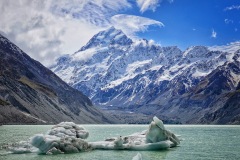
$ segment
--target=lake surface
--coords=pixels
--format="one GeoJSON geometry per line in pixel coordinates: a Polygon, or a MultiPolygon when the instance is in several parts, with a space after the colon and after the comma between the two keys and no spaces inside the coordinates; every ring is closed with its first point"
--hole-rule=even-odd
{"type": "MultiPolygon", "coordinates": [[[[160,151],[139,151],[141,153],[143,160],[208,160],[240,160],[240,126],[227,126],[205,125],[165,125],[166,128],[176,134],[181,136],[182,140],[180,146],[168,150],[160,151]]],[[[48,155],[37,155],[36,153],[22,154],[7,154],[5,150],[0,150],[0,160],[15,160],[13,159],[22,160],[70,160],[130,160],[139,152],[137,151],[119,151],[99,150],[70,154],[48,155]]],[[[96,141],[103,140],[106,138],[120,136],[120,135],[124,136],[147,129],[149,125],[81,125],[89,131],[90,135],[87,141],[96,141]]],[[[8,125],[4,126],[0,126],[0,146],[7,143],[12,143],[25,140],[38,133],[44,133],[52,127],[48,125],[8,125]]]]}

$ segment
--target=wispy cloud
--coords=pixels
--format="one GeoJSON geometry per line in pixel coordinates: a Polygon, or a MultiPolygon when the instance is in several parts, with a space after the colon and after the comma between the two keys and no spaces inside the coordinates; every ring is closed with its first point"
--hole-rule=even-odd
{"type": "Polygon", "coordinates": [[[118,13],[118,11],[126,9],[131,8],[131,4],[126,0],[75,0],[67,0],[69,1],[63,0],[53,1],[52,6],[52,12],[55,14],[63,16],[71,16],[71,17],[76,19],[80,19],[94,25],[99,26],[107,26],[109,23],[109,18],[114,15],[118,13]]]}
{"type": "Polygon", "coordinates": [[[225,24],[228,24],[233,23],[233,20],[229,19],[224,19],[225,24]]]}
{"type": "Polygon", "coordinates": [[[213,38],[217,38],[217,33],[213,28],[212,31],[211,37],[213,38]]]}
{"type": "Polygon", "coordinates": [[[227,11],[234,10],[239,10],[240,9],[240,5],[233,5],[231,6],[227,7],[223,10],[227,11]]]}
{"type": "MultiPolygon", "coordinates": [[[[136,0],[136,2],[139,8],[140,8],[140,12],[143,13],[148,10],[152,10],[153,12],[155,11],[157,7],[159,7],[163,0],[136,0]]],[[[175,1],[173,0],[166,0],[170,3],[172,3],[175,1]]]]}
{"type": "Polygon", "coordinates": [[[163,0],[136,0],[137,4],[140,9],[140,13],[141,11],[142,13],[146,11],[146,10],[150,10],[155,11],[156,9],[160,4],[159,3],[163,0]]]}
{"type": "Polygon", "coordinates": [[[119,14],[117,15],[116,15],[111,18],[111,22],[113,26],[117,28],[122,29],[124,33],[132,37],[132,38],[135,37],[135,33],[140,31],[142,32],[147,31],[148,27],[152,25],[158,26],[163,28],[164,24],[158,21],[143,17],[130,15],[123,14],[119,14]]]}

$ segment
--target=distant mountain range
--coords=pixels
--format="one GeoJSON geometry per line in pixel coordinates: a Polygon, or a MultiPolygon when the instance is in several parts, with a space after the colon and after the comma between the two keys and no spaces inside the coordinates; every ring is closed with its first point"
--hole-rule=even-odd
{"type": "Polygon", "coordinates": [[[108,123],[114,121],[109,118],[98,109],[94,107],[89,99],[79,91],[71,87],[63,81],[51,71],[38,62],[31,58],[19,48],[2,35],[0,35],[0,108],[0,124],[24,124],[28,123],[33,124],[44,124],[58,123],[62,121],[73,121],[77,123],[108,123]]]}
{"type": "Polygon", "coordinates": [[[216,47],[194,46],[182,51],[177,47],[173,46],[169,47],[162,47],[149,40],[133,40],[128,37],[120,30],[113,27],[100,32],[91,38],[89,42],[79,50],[72,54],[63,56],[58,59],[56,65],[49,68],[66,82],[73,87],[81,91],[91,99],[95,105],[109,109],[139,113],[147,115],[155,115],[164,117],[177,123],[202,123],[225,124],[240,124],[240,103],[239,99],[240,95],[240,45],[232,48],[228,45],[228,52],[216,50],[216,47]]]}

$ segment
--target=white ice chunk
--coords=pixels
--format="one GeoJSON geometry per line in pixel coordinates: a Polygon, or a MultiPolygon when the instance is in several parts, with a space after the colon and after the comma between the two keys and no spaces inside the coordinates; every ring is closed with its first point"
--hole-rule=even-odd
{"type": "Polygon", "coordinates": [[[136,155],[131,159],[134,160],[142,160],[142,155],[140,153],[136,153],[138,154],[136,155]]]}
{"type": "Polygon", "coordinates": [[[77,126],[75,123],[71,122],[63,122],[55,126],[49,131],[45,135],[41,134],[35,135],[35,136],[31,138],[31,142],[30,143],[35,147],[39,149],[40,153],[47,154],[69,153],[84,151],[89,149],[88,143],[82,139],[87,138],[89,134],[84,128],[77,126]]]}
{"type": "Polygon", "coordinates": [[[128,136],[115,138],[109,138],[104,141],[94,142],[89,142],[89,145],[94,149],[107,149],[116,150],[120,149],[137,150],[156,150],[167,149],[171,147],[174,147],[180,144],[180,140],[172,133],[170,131],[166,130],[163,124],[163,122],[156,117],[154,117],[153,120],[149,126],[149,130],[133,134],[128,136]]]}
{"type": "Polygon", "coordinates": [[[84,128],[79,126],[72,122],[63,122],[59,124],[54,126],[53,126],[51,130],[50,130],[45,134],[37,134],[31,138],[29,142],[27,141],[21,142],[14,144],[10,145],[6,147],[10,152],[15,153],[24,153],[35,152],[37,151],[42,154],[51,154],[68,153],[84,151],[89,150],[89,146],[87,142],[83,139],[87,138],[89,134],[84,128]]]}
{"type": "Polygon", "coordinates": [[[3,146],[3,148],[5,148],[12,153],[17,154],[29,153],[36,152],[37,150],[37,148],[33,147],[29,144],[29,141],[20,141],[20,142],[7,145],[8,146],[3,146]]]}

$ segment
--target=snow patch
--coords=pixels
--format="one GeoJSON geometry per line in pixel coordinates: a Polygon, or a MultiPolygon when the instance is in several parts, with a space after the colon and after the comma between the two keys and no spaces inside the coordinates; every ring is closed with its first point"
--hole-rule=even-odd
{"type": "Polygon", "coordinates": [[[202,77],[207,75],[211,73],[212,72],[201,72],[203,71],[195,70],[197,71],[193,73],[192,76],[196,78],[202,77]]]}
{"type": "Polygon", "coordinates": [[[233,79],[232,78],[233,82],[233,83],[235,87],[235,89],[240,81],[240,75],[236,74],[235,73],[231,71],[231,73],[230,73],[233,79]]]}
{"type": "Polygon", "coordinates": [[[157,70],[158,70],[164,66],[162,65],[156,65],[152,67],[148,70],[154,71],[157,70]]]}
{"type": "Polygon", "coordinates": [[[66,68],[62,70],[61,69],[61,73],[60,75],[58,74],[56,75],[60,76],[61,75],[61,79],[68,83],[72,80],[71,79],[74,75],[74,73],[73,72],[75,68],[72,66],[70,66],[66,68]]]}
{"type": "Polygon", "coordinates": [[[235,41],[237,42],[233,42],[226,45],[216,46],[218,45],[208,47],[209,50],[216,51],[221,51],[230,53],[234,53],[238,50],[240,49],[240,41],[235,41]]]}
{"type": "Polygon", "coordinates": [[[134,62],[128,65],[126,70],[129,75],[130,73],[130,75],[135,73],[138,68],[142,68],[143,67],[147,64],[151,63],[152,61],[152,59],[148,59],[150,60],[138,61],[134,62]]]}
{"type": "Polygon", "coordinates": [[[186,51],[184,51],[183,56],[186,57],[193,48],[194,47],[189,47],[189,49],[188,47],[186,51]]]}

